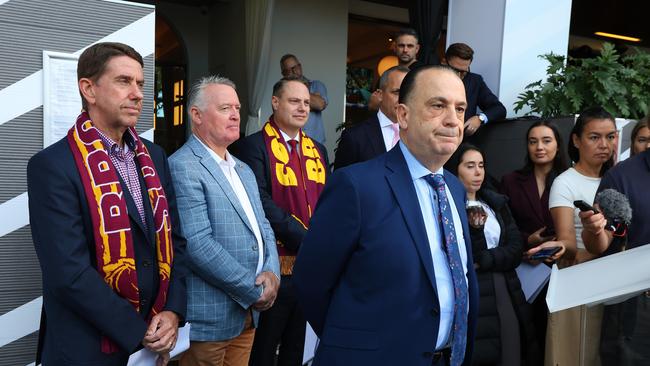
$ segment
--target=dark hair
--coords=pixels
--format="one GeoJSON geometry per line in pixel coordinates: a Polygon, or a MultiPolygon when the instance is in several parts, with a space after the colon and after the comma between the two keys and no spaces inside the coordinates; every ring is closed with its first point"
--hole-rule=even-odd
{"type": "Polygon", "coordinates": [[[650,128],[650,115],[648,115],[643,118],[637,122],[637,123],[634,127],[631,133],[631,155],[634,155],[634,142],[641,129],[646,128],[650,128]]]}
{"type": "MultiPolygon", "coordinates": [[[[102,76],[106,69],[107,64],[111,58],[119,56],[127,56],[135,60],[144,68],[144,64],[142,56],[132,47],[122,43],[112,42],[101,42],[93,45],[87,48],[79,57],[77,68],[77,81],[86,78],[96,81],[102,76]]],[[[82,102],[82,107],[87,110],[87,102],[80,90],[82,102]]]]}
{"type": "Polygon", "coordinates": [[[384,72],[379,79],[378,88],[379,89],[383,90],[386,84],[391,73],[398,71],[399,72],[407,73],[411,70],[407,67],[398,65],[390,68],[385,71],[384,72]]]}
{"type": "Polygon", "coordinates": [[[281,96],[282,91],[283,91],[286,84],[290,82],[298,82],[304,85],[309,89],[309,85],[308,84],[305,80],[304,78],[293,76],[287,76],[289,77],[284,77],[275,83],[272,90],[272,96],[279,97],[281,96]]]}
{"type": "Polygon", "coordinates": [[[298,59],[295,55],[291,54],[286,54],[281,57],[280,62],[281,67],[282,67],[284,63],[287,59],[294,58],[292,59],[298,60],[298,59]]]}
{"type": "Polygon", "coordinates": [[[448,170],[455,175],[458,176],[458,168],[462,162],[463,157],[467,151],[476,151],[482,155],[484,162],[485,166],[485,155],[482,150],[478,147],[470,143],[462,143],[453,154],[445,165],[448,170]]]}
{"type": "Polygon", "coordinates": [[[553,165],[551,170],[547,175],[545,183],[547,187],[550,186],[553,181],[558,175],[566,170],[569,166],[566,158],[562,151],[563,140],[556,125],[552,122],[545,120],[540,120],[533,123],[528,129],[525,136],[526,138],[526,150],[525,165],[518,171],[523,174],[530,174],[534,169],[534,164],[530,158],[530,155],[528,149],[528,140],[530,133],[534,128],[542,126],[547,127],[552,130],[557,146],[557,150],[555,158],[553,160],[553,165]]]}
{"type": "Polygon", "coordinates": [[[416,40],[417,43],[419,43],[419,38],[417,32],[412,28],[402,28],[398,30],[398,31],[395,35],[395,40],[402,36],[413,36],[416,40]]]}
{"type": "MultiPolygon", "coordinates": [[[[613,116],[603,108],[599,106],[596,106],[585,109],[578,117],[569,137],[568,146],[568,154],[571,160],[575,163],[579,162],[580,157],[579,150],[573,143],[573,134],[580,138],[587,123],[593,120],[600,119],[609,119],[615,126],[615,120],[613,116]]],[[[600,173],[601,178],[606,171],[614,165],[614,157],[612,156],[608,161],[603,164],[600,173]]]]}
{"type": "Polygon", "coordinates": [[[473,60],[474,51],[470,46],[464,43],[455,43],[450,45],[446,51],[445,56],[447,62],[450,58],[455,57],[465,60],[473,60]]]}
{"type": "Polygon", "coordinates": [[[450,67],[446,65],[426,65],[415,69],[408,72],[402,82],[400,89],[399,98],[398,100],[400,104],[405,104],[410,98],[414,88],[416,80],[419,74],[425,71],[430,70],[439,70],[448,72],[452,74],[460,80],[460,78],[455,70],[450,67]]]}

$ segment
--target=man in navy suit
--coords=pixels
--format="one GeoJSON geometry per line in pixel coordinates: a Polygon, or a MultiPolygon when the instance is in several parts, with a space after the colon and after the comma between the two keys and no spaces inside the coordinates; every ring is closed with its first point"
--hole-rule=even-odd
{"type": "Polygon", "coordinates": [[[144,79],[142,57],[132,47],[119,43],[100,43],[90,47],[81,54],[78,64],[78,83],[84,110],[67,136],[38,153],[30,159],[27,169],[31,233],[42,270],[43,288],[43,310],[37,358],[41,359],[43,365],[126,365],[129,355],[143,346],[160,354],[158,365],[165,365],[176,341],[179,321],[185,318],[186,304],[185,271],[183,265],[185,240],[180,234],[178,214],[168,163],[162,148],[138,137],[134,129],[142,108],[144,79]],[[123,241],[113,248],[110,242],[116,235],[123,241]],[[93,152],[83,159],[78,155],[80,150],[93,152]],[[91,197],[98,192],[103,194],[96,203],[91,197]],[[98,211],[103,212],[99,226],[96,221],[98,211]],[[88,176],[83,173],[85,169],[94,172],[88,176]],[[173,261],[164,259],[170,256],[173,251],[173,261]],[[89,139],[75,139],[82,135],[89,139]],[[90,186],[94,194],[88,196],[90,186]]]}
{"type": "Polygon", "coordinates": [[[379,97],[380,103],[378,112],[370,118],[358,124],[345,129],[342,133],[335,156],[334,168],[338,169],[351,164],[368,160],[386,152],[392,148],[399,139],[399,128],[396,117],[396,111],[401,83],[409,69],[404,66],[394,66],[385,71],[379,79],[379,97]]]}
{"type": "Polygon", "coordinates": [[[466,195],[462,184],[442,167],[459,145],[463,135],[463,120],[466,104],[462,81],[451,69],[439,66],[426,66],[409,72],[401,85],[397,112],[401,141],[395,149],[374,159],[336,171],[331,177],[322,195],[294,267],[294,284],[305,316],[321,339],[313,365],[465,365],[470,363],[478,306],[477,287],[465,210],[466,195]],[[435,178],[440,183],[441,174],[447,184],[432,190],[428,179],[435,178]],[[461,353],[450,361],[450,353],[454,353],[459,340],[463,345],[461,353]],[[453,242],[454,258],[448,261],[446,254],[453,242]]]}
{"type": "Polygon", "coordinates": [[[481,75],[470,72],[470,66],[473,60],[474,51],[471,47],[463,43],[454,43],[448,47],[444,59],[442,63],[451,67],[457,72],[463,81],[465,88],[467,103],[467,107],[465,115],[465,137],[473,136],[481,126],[489,122],[504,119],[506,116],[506,109],[485,83],[481,75]],[[482,111],[478,112],[477,107],[482,111]]]}

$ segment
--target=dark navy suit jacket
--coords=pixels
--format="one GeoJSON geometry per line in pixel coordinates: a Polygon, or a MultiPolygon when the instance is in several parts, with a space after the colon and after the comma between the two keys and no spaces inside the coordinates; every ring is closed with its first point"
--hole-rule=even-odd
{"type": "Polygon", "coordinates": [[[488,87],[484,81],[481,75],[469,72],[463,79],[463,82],[466,90],[467,108],[465,114],[465,120],[469,119],[477,114],[477,106],[488,118],[488,123],[493,121],[505,119],[506,115],[506,110],[504,106],[488,87]]]}
{"type": "Polygon", "coordinates": [[[373,158],[386,152],[386,148],[384,142],[378,118],[375,113],[373,116],[366,120],[343,130],[335,155],[334,168],[335,170],[358,162],[362,162],[373,158]]]}
{"type": "MultiPolygon", "coordinates": [[[[127,301],[115,293],[104,281],[96,270],[95,247],[90,213],[80,177],[67,141],[65,138],[31,157],[27,168],[30,221],[33,240],[42,270],[44,315],[40,330],[42,365],[125,365],[129,355],[139,347],[147,327],[146,319],[157,295],[159,281],[152,210],[141,174],[140,181],[147,225],[145,229],[133,199],[121,180],[130,219],[142,312],[138,313],[127,301]],[[109,336],[119,347],[121,351],[111,354],[101,353],[101,335],[109,336]]],[[[143,140],[152,158],[168,201],[173,229],[174,260],[165,310],[174,311],[183,321],[186,310],[185,271],[183,261],[186,240],[178,233],[179,222],[174,192],[165,153],[159,146],[143,140]]]]}
{"type": "MultiPolygon", "coordinates": [[[[439,324],[439,306],[434,268],[424,223],[414,185],[401,149],[395,148],[377,158],[336,171],[330,178],[322,195],[294,267],[294,283],[304,315],[321,339],[313,365],[388,365],[431,366],[432,353],[435,349],[439,324]]],[[[469,306],[467,351],[464,364],[470,364],[478,306],[478,289],[473,263],[469,230],[465,211],[461,208],[458,212],[462,222],[468,264],[469,306]]],[[[459,180],[446,171],[445,178],[457,207],[464,207],[466,193],[459,180]]]]}

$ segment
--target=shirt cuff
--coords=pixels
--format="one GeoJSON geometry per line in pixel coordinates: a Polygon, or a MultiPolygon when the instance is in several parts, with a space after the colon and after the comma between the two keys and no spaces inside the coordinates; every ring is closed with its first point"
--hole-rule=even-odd
{"type": "Polygon", "coordinates": [[[487,124],[488,123],[488,119],[487,115],[483,114],[485,113],[480,113],[477,115],[481,116],[482,120],[483,120],[483,124],[487,124]]]}

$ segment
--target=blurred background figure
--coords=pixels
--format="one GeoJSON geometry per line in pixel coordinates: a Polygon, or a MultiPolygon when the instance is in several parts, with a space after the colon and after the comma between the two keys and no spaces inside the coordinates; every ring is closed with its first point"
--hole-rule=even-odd
{"type": "Polygon", "coordinates": [[[631,138],[631,154],[632,156],[640,153],[650,148],[650,114],[639,121],[635,126],[632,131],[631,138]]]}

